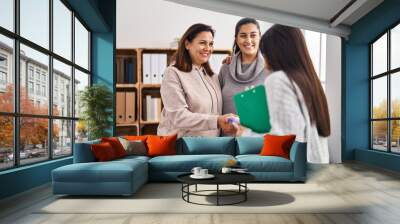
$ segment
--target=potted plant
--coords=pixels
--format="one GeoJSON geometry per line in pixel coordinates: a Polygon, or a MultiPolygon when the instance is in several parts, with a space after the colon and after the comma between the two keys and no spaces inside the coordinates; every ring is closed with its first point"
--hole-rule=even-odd
{"type": "Polygon", "coordinates": [[[109,88],[104,85],[100,84],[94,84],[94,85],[86,87],[83,91],[79,93],[80,97],[79,100],[79,105],[82,110],[81,118],[84,122],[80,122],[87,126],[89,140],[97,139],[102,137],[109,136],[109,132],[107,131],[112,125],[112,93],[109,88]]]}

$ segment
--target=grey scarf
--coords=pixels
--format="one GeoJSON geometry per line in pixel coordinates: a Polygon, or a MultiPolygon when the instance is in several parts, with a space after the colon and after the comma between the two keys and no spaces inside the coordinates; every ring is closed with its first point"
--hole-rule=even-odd
{"type": "Polygon", "coordinates": [[[256,60],[251,63],[244,71],[242,69],[241,54],[240,52],[235,55],[232,58],[231,64],[229,65],[229,69],[231,77],[237,82],[240,83],[249,83],[256,79],[263,71],[264,67],[264,59],[261,54],[262,53],[258,52],[256,60]]]}

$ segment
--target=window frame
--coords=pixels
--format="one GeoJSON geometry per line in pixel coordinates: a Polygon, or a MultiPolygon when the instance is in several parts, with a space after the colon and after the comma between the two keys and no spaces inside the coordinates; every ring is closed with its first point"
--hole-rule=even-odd
{"type": "MultiPolygon", "coordinates": [[[[21,167],[45,162],[50,160],[63,158],[73,156],[75,139],[75,124],[80,118],[74,116],[74,107],[71,108],[71,114],[65,116],[59,115],[53,115],[53,59],[54,59],[71,67],[71,92],[73,96],[70,103],[74,106],[75,100],[75,90],[74,86],[75,78],[75,68],[89,76],[89,81],[88,86],[92,85],[91,51],[92,47],[91,41],[92,31],[83,20],[72,8],[65,0],[59,0],[71,13],[70,24],[71,22],[71,58],[68,59],[54,52],[53,25],[54,21],[53,12],[53,0],[48,0],[49,6],[49,45],[48,49],[27,39],[20,35],[20,0],[13,0],[14,19],[14,30],[12,31],[0,26],[0,34],[13,40],[13,48],[12,73],[14,81],[14,112],[0,112],[0,116],[11,116],[13,119],[13,149],[14,157],[13,166],[10,167],[0,168],[0,172],[21,167]],[[48,111],[46,115],[21,113],[20,108],[20,57],[20,46],[22,44],[48,56],[49,61],[48,66],[47,82],[45,85],[45,94],[48,98],[48,111]],[[20,153],[20,118],[43,118],[47,119],[48,125],[47,147],[48,155],[41,160],[36,162],[21,164],[20,153]],[[57,120],[65,120],[71,122],[71,154],[60,156],[54,156],[53,135],[53,122],[57,120]],[[88,32],[88,70],[75,63],[75,18],[81,23],[88,32]]],[[[43,70],[40,68],[39,76],[39,80],[36,79],[37,68],[33,67],[33,79],[30,78],[29,70],[31,67],[27,62],[27,68],[26,81],[32,81],[34,86],[34,92],[36,92],[35,85],[40,83],[42,88],[42,81],[41,77],[43,70]]],[[[40,90],[39,97],[43,97],[40,90]]]]}
{"type": "Polygon", "coordinates": [[[392,117],[392,113],[391,109],[392,105],[391,92],[391,82],[392,76],[399,72],[400,72],[400,67],[395,68],[391,70],[391,30],[396,27],[400,25],[400,20],[388,27],[384,32],[380,34],[368,44],[369,50],[369,107],[369,150],[384,152],[394,154],[400,154],[400,152],[392,152],[392,125],[392,121],[400,121],[400,117],[392,117]],[[386,81],[387,91],[386,95],[387,99],[387,104],[386,106],[387,114],[386,118],[373,118],[373,89],[373,81],[382,77],[386,77],[386,81]],[[377,42],[382,36],[387,35],[387,65],[385,72],[374,75],[373,72],[373,44],[377,42]],[[374,148],[373,123],[377,121],[386,121],[386,136],[387,134],[386,143],[386,151],[381,150],[374,148]]]}

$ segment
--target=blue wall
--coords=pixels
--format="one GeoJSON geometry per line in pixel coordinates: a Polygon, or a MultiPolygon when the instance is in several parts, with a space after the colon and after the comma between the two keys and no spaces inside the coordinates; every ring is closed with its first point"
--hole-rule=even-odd
{"type": "MultiPolygon", "coordinates": [[[[391,162],[385,162],[385,160],[389,161],[387,155],[383,156],[378,152],[369,150],[370,133],[369,114],[370,97],[369,94],[369,43],[372,41],[394,24],[400,21],[400,0],[386,0],[352,26],[351,34],[348,40],[343,40],[343,71],[342,76],[343,84],[342,95],[346,97],[343,98],[343,128],[342,133],[343,137],[342,152],[343,160],[356,160],[390,169],[399,169],[391,162]],[[365,150],[360,152],[358,150],[365,150]]],[[[390,161],[400,158],[397,156],[391,155],[390,161]]]]}
{"type": "MultiPolygon", "coordinates": [[[[91,40],[92,46],[92,63],[91,67],[93,75],[92,80],[93,83],[104,83],[111,89],[114,96],[114,76],[115,38],[116,4],[115,0],[66,0],[80,16],[89,27],[92,32],[92,36],[91,40]]],[[[56,168],[62,166],[72,163],[72,157],[26,166],[10,170],[0,172],[0,199],[16,194],[47,183],[51,180],[51,171],[56,168]]],[[[112,118],[115,124],[115,114],[112,118]]],[[[112,126],[109,131],[113,131],[112,126]]]]}

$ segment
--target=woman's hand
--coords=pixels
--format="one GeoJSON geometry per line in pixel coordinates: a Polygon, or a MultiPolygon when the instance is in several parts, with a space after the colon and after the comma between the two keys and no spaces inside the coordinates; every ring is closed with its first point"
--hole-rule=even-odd
{"type": "Polygon", "coordinates": [[[233,135],[235,134],[237,130],[236,129],[232,123],[229,123],[228,118],[231,117],[236,117],[236,115],[234,114],[226,114],[218,117],[217,121],[218,125],[218,128],[221,128],[224,134],[229,135],[233,135]]]}
{"type": "Polygon", "coordinates": [[[222,62],[222,64],[229,64],[227,65],[231,64],[232,60],[232,56],[228,55],[222,62]]]}

